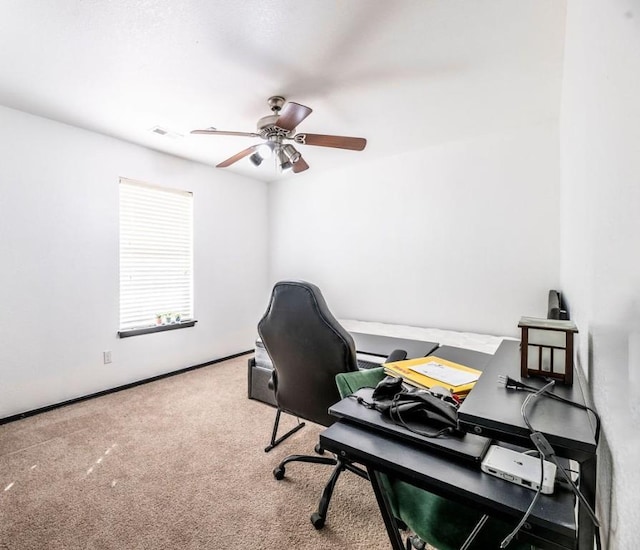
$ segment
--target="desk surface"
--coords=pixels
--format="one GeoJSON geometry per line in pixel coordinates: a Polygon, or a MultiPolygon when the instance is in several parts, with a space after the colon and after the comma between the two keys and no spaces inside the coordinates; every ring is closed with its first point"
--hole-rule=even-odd
{"type": "MultiPolygon", "coordinates": [[[[517,523],[531,502],[534,492],[522,487],[482,473],[478,466],[454,461],[449,457],[435,453],[426,453],[424,449],[403,441],[390,438],[382,434],[340,421],[330,427],[319,436],[323,448],[380,471],[387,473],[447,498],[460,501],[471,506],[480,506],[490,514],[517,523]]],[[[542,495],[529,520],[531,535],[547,540],[551,539],[568,547],[574,547],[577,528],[574,511],[575,500],[570,492],[558,488],[553,496],[542,495]]]]}
{"type": "Polygon", "coordinates": [[[494,355],[478,351],[451,346],[441,346],[433,351],[431,355],[457,363],[462,364],[481,371],[484,371],[486,366],[491,362],[494,355]]]}
{"type": "MultiPolygon", "coordinates": [[[[482,367],[477,367],[484,372],[459,409],[459,418],[462,427],[477,434],[530,446],[529,430],[521,415],[520,408],[529,392],[508,390],[498,383],[498,375],[507,375],[520,381],[520,361],[519,342],[511,341],[504,341],[489,362],[482,367]]],[[[586,411],[552,399],[540,397],[528,409],[530,422],[535,429],[543,433],[560,456],[581,460],[586,456],[595,454],[597,444],[589,415],[586,411]]],[[[572,387],[556,384],[552,391],[562,397],[584,404],[583,395],[577,380],[572,387]]],[[[542,387],[545,381],[535,378],[525,380],[528,385],[542,387]]]]}
{"type": "Polygon", "coordinates": [[[430,354],[437,348],[439,344],[435,342],[424,341],[361,333],[355,332],[350,332],[355,342],[357,351],[368,354],[382,356],[386,357],[393,351],[398,349],[406,351],[408,358],[413,358],[422,357],[430,354]]]}
{"type": "MultiPolygon", "coordinates": [[[[326,449],[341,453],[381,471],[389,473],[443,496],[483,507],[494,516],[522,516],[534,494],[529,490],[482,473],[479,469],[463,464],[453,464],[449,458],[425,450],[407,442],[392,440],[382,434],[340,421],[320,436],[326,449]]],[[[448,346],[439,347],[433,355],[479,369],[484,372],[458,411],[461,425],[477,433],[499,440],[532,447],[527,428],[519,410],[528,392],[508,390],[498,383],[498,374],[520,379],[519,342],[504,340],[494,355],[448,346]]],[[[580,489],[593,508],[595,502],[596,452],[597,443],[590,413],[547,398],[537,400],[530,410],[530,420],[533,426],[545,435],[559,456],[580,461],[580,489]]],[[[593,549],[594,528],[583,504],[578,505],[579,530],[576,522],[573,495],[566,491],[549,496],[542,496],[531,517],[532,533],[539,529],[567,548],[593,549]]],[[[575,402],[584,403],[582,391],[577,380],[571,388],[556,384],[554,392],[575,402]]],[[[543,385],[544,381],[531,378],[525,381],[532,386],[543,385]]]]}

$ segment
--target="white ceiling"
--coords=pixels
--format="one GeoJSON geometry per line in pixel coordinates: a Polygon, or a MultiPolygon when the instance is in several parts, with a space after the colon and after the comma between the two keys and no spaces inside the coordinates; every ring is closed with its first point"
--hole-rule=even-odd
{"type": "MultiPolygon", "coordinates": [[[[189,135],[191,129],[213,127],[223,130],[253,132],[258,118],[270,114],[266,99],[278,94],[315,110],[297,130],[368,138],[366,151],[356,152],[309,146],[298,147],[314,173],[435,144],[557,119],[560,105],[565,2],[560,0],[48,0],[3,0],[0,4],[0,104],[213,165],[259,141],[253,138],[189,135]],[[185,137],[162,137],[149,131],[158,125],[185,137]]],[[[268,181],[280,178],[267,162],[256,168],[245,158],[226,170],[268,181]]]]}

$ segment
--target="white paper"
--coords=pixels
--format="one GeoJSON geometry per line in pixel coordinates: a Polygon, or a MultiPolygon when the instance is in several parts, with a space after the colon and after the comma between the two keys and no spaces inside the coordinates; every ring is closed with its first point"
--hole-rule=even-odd
{"type": "Polygon", "coordinates": [[[458,386],[478,381],[479,375],[450,367],[434,361],[410,367],[412,370],[451,386],[458,386]]]}

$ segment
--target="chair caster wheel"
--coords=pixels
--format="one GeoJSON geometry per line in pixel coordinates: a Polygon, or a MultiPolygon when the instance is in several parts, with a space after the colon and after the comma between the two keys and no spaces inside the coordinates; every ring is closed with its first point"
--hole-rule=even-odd
{"type": "Polygon", "coordinates": [[[273,470],[273,474],[276,480],[282,480],[285,476],[285,471],[284,467],[277,467],[273,470]]]}
{"type": "Polygon", "coordinates": [[[317,454],[322,455],[324,454],[324,450],[320,445],[319,443],[315,445],[314,450],[317,454]]]}
{"type": "Polygon", "coordinates": [[[314,512],[310,517],[312,523],[315,529],[320,530],[318,529],[322,529],[325,523],[325,519],[322,517],[316,512],[314,512]]]}
{"type": "Polygon", "coordinates": [[[406,545],[406,550],[425,550],[427,544],[418,537],[414,535],[407,538],[406,545]]]}

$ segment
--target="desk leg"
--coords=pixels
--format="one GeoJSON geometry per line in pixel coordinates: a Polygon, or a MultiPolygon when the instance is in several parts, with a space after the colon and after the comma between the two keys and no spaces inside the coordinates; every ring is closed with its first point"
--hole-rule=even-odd
{"type": "MultiPolygon", "coordinates": [[[[595,510],[596,490],[596,469],[597,459],[595,455],[580,464],[580,482],[579,486],[580,490],[591,507],[595,510]]],[[[589,514],[583,504],[579,502],[578,515],[578,548],[581,550],[592,550],[594,546],[595,527],[589,514]]]]}
{"type": "Polygon", "coordinates": [[[393,550],[405,550],[403,542],[387,496],[383,491],[381,482],[379,477],[379,473],[370,467],[367,467],[369,478],[377,500],[381,514],[383,518],[391,544],[393,550]]]}

